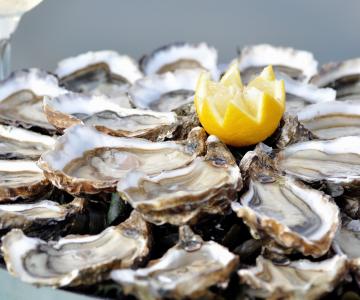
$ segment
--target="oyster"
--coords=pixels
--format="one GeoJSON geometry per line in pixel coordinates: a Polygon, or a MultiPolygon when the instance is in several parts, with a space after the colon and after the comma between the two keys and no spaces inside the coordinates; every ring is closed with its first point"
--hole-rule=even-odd
{"type": "Polygon", "coordinates": [[[158,225],[166,222],[172,224],[179,225],[194,221],[200,215],[204,213],[223,213],[229,206],[231,200],[235,200],[237,196],[237,192],[241,187],[241,174],[231,153],[215,136],[210,136],[207,140],[207,153],[205,157],[198,157],[188,164],[179,168],[161,172],[155,175],[149,175],[143,172],[135,171],[129,172],[125,178],[118,183],[117,190],[120,194],[122,199],[127,201],[149,221],[158,225]]]}
{"type": "Polygon", "coordinates": [[[241,51],[238,58],[239,69],[240,69],[242,78],[245,83],[250,81],[254,75],[260,73],[261,70],[268,65],[272,65],[276,71],[284,73],[297,80],[307,82],[311,77],[317,73],[317,69],[318,63],[310,52],[282,47],[277,47],[267,44],[259,44],[259,45],[244,47],[241,51]]]}
{"type": "Polygon", "coordinates": [[[286,89],[286,110],[288,113],[295,114],[299,111],[305,107],[310,104],[319,103],[324,103],[324,105],[335,100],[336,96],[336,91],[330,88],[319,88],[314,85],[298,81],[293,79],[287,75],[283,73],[277,73],[276,78],[284,80],[285,85],[286,89]]]}
{"type": "Polygon", "coordinates": [[[26,129],[18,128],[12,126],[0,125],[0,158],[34,159],[38,159],[42,153],[51,148],[55,143],[55,138],[45,135],[27,130],[26,129]]]}
{"type": "Polygon", "coordinates": [[[173,72],[168,72],[161,74],[155,74],[147,76],[137,81],[129,90],[129,95],[134,106],[143,109],[150,109],[156,111],[171,111],[180,107],[185,104],[193,102],[193,97],[197,82],[201,69],[189,70],[184,70],[180,69],[173,72]]]}
{"type": "Polygon", "coordinates": [[[349,136],[326,141],[320,140],[316,140],[296,143],[287,147],[278,153],[275,159],[278,169],[289,175],[293,176],[310,183],[315,182],[324,181],[328,183],[335,184],[348,188],[352,186],[358,186],[360,178],[360,137],[354,136],[349,136]]]}
{"type": "Polygon", "coordinates": [[[20,125],[27,128],[35,127],[47,131],[52,131],[54,130],[53,126],[49,124],[43,111],[42,102],[44,96],[48,96],[53,97],[58,96],[67,92],[64,88],[59,87],[56,77],[46,72],[36,69],[31,69],[13,72],[10,77],[1,82],[0,83],[0,119],[2,123],[20,125]]]}
{"type": "Polygon", "coordinates": [[[27,283],[52,286],[56,287],[65,286],[88,285],[106,279],[110,270],[117,268],[127,268],[136,264],[149,254],[149,230],[147,225],[137,213],[133,213],[129,219],[117,226],[109,227],[99,234],[91,236],[71,235],[55,241],[46,242],[36,238],[28,238],[20,229],[14,229],[2,238],[2,249],[7,267],[10,273],[27,283]]]}
{"type": "Polygon", "coordinates": [[[206,290],[210,286],[227,282],[232,272],[236,269],[238,262],[237,256],[228,251],[226,248],[212,241],[208,242],[204,242],[198,250],[189,252],[182,248],[181,244],[178,244],[168,250],[160,259],[150,262],[146,268],[135,270],[128,269],[120,270],[115,270],[111,272],[111,278],[122,286],[126,294],[132,294],[141,299],[145,300],[168,299],[188,299],[195,295],[199,298],[206,290]]]}
{"type": "Polygon", "coordinates": [[[344,62],[326,64],[322,66],[318,74],[311,79],[311,83],[312,83],[320,87],[330,87],[336,90],[338,99],[359,99],[360,93],[360,58],[356,58],[343,61],[344,62]]]}
{"type": "Polygon", "coordinates": [[[287,265],[276,265],[269,260],[259,257],[256,266],[249,269],[242,269],[238,271],[241,281],[250,286],[249,293],[253,296],[260,298],[273,299],[308,299],[306,300],[318,299],[323,295],[332,291],[340,281],[344,278],[347,273],[347,264],[345,256],[336,256],[320,262],[312,262],[308,260],[302,260],[294,261],[287,265]]]}
{"type": "Polygon", "coordinates": [[[332,139],[347,136],[355,136],[360,135],[360,103],[357,101],[350,102],[344,101],[335,101],[330,103],[320,103],[308,106],[298,113],[298,120],[308,129],[321,139],[332,139]]]}
{"type": "Polygon", "coordinates": [[[39,229],[46,228],[46,230],[62,222],[66,221],[65,226],[71,223],[71,218],[77,217],[82,211],[84,207],[84,199],[76,198],[70,204],[60,205],[54,201],[44,200],[35,203],[25,204],[19,204],[15,203],[9,204],[0,204],[0,230],[2,231],[17,228],[24,230],[26,232],[39,229]]]}
{"type": "Polygon", "coordinates": [[[210,47],[205,43],[194,44],[182,43],[176,43],[164,46],[155,50],[149,55],[145,55],[141,60],[140,65],[145,75],[160,74],[168,72],[172,72],[179,69],[196,69],[201,68],[209,71],[215,80],[219,77],[217,66],[217,49],[210,47]]]}
{"type": "Polygon", "coordinates": [[[311,188],[296,180],[290,177],[278,175],[273,169],[272,163],[258,148],[256,151],[247,153],[243,158],[240,165],[241,170],[246,173],[248,189],[240,198],[240,203],[236,202],[232,202],[232,208],[236,213],[251,228],[253,236],[258,237],[264,235],[269,236],[280,245],[286,248],[295,249],[305,255],[311,255],[315,257],[319,257],[326,253],[329,249],[339,223],[339,211],[337,206],[332,202],[330,197],[322,192],[311,188]]]}
{"type": "Polygon", "coordinates": [[[126,93],[130,85],[143,76],[139,69],[138,64],[131,58],[125,55],[121,55],[114,51],[98,51],[96,52],[89,52],[65,59],[58,63],[58,66],[55,72],[61,78],[61,82],[70,90],[75,92],[109,96],[118,102],[121,106],[129,108],[131,107],[126,93]]]}
{"type": "Polygon", "coordinates": [[[167,137],[170,138],[177,127],[178,123],[178,119],[174,113],[160,113],[156,112],[125,108],[105,96],[92,96],[74,93],[70,93],[57,97],[44,99],[44,110],[50,123],[54,125],[58,129],[62,130],[77,124],[83,124],[96,127],[99,130],[115,136],[138,137],[142,137],[154,140],[161,140],[167,137]]]}
{"type": "Polygon", "coordinates": [[[199,151],[203,151],[204,143],[204,137],[199,137],[195,135],[194,139],[190,138],[188,142],[192,146],[187,146],[186,143],[170,142],[152,142],[147,140],[135,138],[114,137],[98,131],[94,128],[81,125],[77,125],[68,129],[63,136],[59,138],[53,150],[44,153],[39,160],[39,166],[43,169],[46,176],[55,186],[72,194],[91,193],[97,193],[101,191],[115,191],[117,182],[126,178],[129,172],[136,171],[155,176],[160,173],[176,169],[188,164],[195,159],[199,151]]]}
{"type": "Polygon", "coordinates": [[[47,192],[51,191],[50,183],[48,181],[45,177],[42,170],[38,167],[34,161],[20,160],[0,160],[0,202],[13,201],[20,199],[30,199],[38,197],[45,194],[47,192]]]}

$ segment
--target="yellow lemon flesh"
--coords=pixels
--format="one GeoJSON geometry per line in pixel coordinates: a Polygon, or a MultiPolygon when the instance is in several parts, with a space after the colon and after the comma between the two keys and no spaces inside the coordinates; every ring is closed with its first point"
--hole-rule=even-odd
{"type": "Polygon", "coordinates": [[[246,86],[243,86],[237,64],[233,64],[223,76],[220,82],[214,82],[210,80],[210,74],[206,73],[202,73],[199,78],[194,98],[196,110],[202,125],[207,132],[216,136],[226,144],[238,147],[252,145],[262,141],[269,137],[276,129],[280,121],[285,110],[285,89],[283,80],[276,80],[275,75],[271,66],[266,67],[259,76],[254,79],[246,86]]]}

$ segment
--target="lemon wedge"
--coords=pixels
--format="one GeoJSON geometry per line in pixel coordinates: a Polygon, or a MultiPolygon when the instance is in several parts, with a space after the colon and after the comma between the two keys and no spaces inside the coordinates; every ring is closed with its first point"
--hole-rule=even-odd
{"type": "Polygon", "coordinates": [[[283,80],[276,80],[272,66],[266,67],[259,76],[255,78],[246,86],[243,85],[237,63],[231,65],[218,83],[211,80],[210,74],[205,72],[201,74],[198,80],[194,100],[197,113],[200,121],[205,130],[210,134],[215,135],[226,144],[238,147],[252,145],[264,140],[272,134],[276,129],[280,121],[285,110],[285,88],[283,80]]]}

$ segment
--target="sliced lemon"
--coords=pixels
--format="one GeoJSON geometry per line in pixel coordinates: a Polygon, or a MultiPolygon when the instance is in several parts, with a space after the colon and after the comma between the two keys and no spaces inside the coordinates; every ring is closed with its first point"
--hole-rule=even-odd
{"type": "Polygon", "coordinates": [[[209,74],[204,73],[200,76],[198,81],[194,99],[197,112],[200,121],[205,130],[210,134],[214,134],[225,143],[234,146],[245,146],[255,144],[264,140],[272,134],[276,129],[285,110],[285,89],[283,80],[276,80],[275,75],[271,66],[266,67],[259,76],[252,80],[247,86],[243,86],[237,64],[233,64],[223,76],[220,82],[212,82],[209,74]]]}

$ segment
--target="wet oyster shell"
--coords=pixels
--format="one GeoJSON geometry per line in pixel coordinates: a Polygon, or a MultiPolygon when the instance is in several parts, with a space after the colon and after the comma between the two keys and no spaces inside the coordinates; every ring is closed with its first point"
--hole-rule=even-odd
{"type": "Polygon", "coordinates": [[[51,191],[51,186],[49,181],[45,177],[42,170],[36,165],[36,162],[27,160],[0,160],[0,202],[5,202],[19,200],[19,199],[28,200],[39,197],[51,191]]]}
{"type": "Polygon", "coordinates": [[[25,232],[31,232],[42,228],[47,229],[46,227],[54,228],[53,226],[65,221],[67,223],[71,223],[70,219],[80,214],[84,208],[84,204],[85,200],[80,198],[76,198],[70,204],[61,205],[56,202],[45,200],[33,203],[25,204],[16,204],[18,203],[4,204],[0,204],[0,229],[2,232],[16,228],[21,229],[25,232]]]}
{"type": "Polygon", "coordinates": [[[98,130],[114,136],[137,137],[141,137],[153,140],[162,140],[166,138],[171,138],[178,125],[178,119],[174,113],[161,113],[136,109],[128,109],[123,107],[105,96],[93,96],[73,93],[69,93],[58,97],[44,99],[44,110],[50,123],[62,131],[67,128],[77,124],[82,124],[90,126],[95,126],[98,130]]]}
{"type": "Polygon", "coordinates": [[[215,80],[219,77],[217,66],[217,50],[214,48],[209,46],[205,43],[193,44],[178,42],[179,43],[170,44],[159,48],[155,50],[149,55],[145,55],[140,62],[140,66],[145,75],[160,74],[167,72],[172,72],[181,69],[194,69],[201,68],[210,72],[215,80]]]}
{"type": "Polygon", "coordinates": [[[54,97],[66,93],[66,89],[59,87],[57,78],[47,72],[36,69],[29,69],[27,70],[15,71],[6,79],[0,83],[0,121],[5,124],[20,125],[26,128],[34,128],[48,132],[54,131],[54,127],[48,123],[47,119],[43,111],[42,102],[44,96],[54,97]]]}
{"type": "Polygon", "coordinates": [[[230,151],[214,136],[210,136],[207,140],[207,147],[208,151],[205,157],[198,157],[188,164],[179,168],[162,172],[153,176],[140,172],[135,171],[128,173],[127,177],[120,181],[117,186],[117,190],[120,194],[121,198],[129,202],[133,208],[140,212],[146,220],[159,225],[164,223],[168,223],[176,225],[186,224],[190,222],[194,222],[201,214],[208,213],[214,214],[227,212],[231,200],[237,199],[237,191],[241,189],[242,184],[240,171],[230,151]]]}
{"type": "Polygon", "coordinates": [[[329,249],[339,223],[339,212],[338,207],[334,204],[329,196],[322,192],[311,188],[292,178],[276,174],[272,168],[271,161],[267,161],[266,155],[261,153],[257,148],[257,152],[248,152],[241,161],[240,167],[242,171],[246,173],[248,189],[240,198],[240,203],[236,202],[232,202],[232,208],[244,221],[251,229],[253,236],[257,237],[265,235],[270,237],[280,245],[286,248],[294,249],[306,255],[317,257],[321,256],[326,253],[329,249]]]}
{"type": "Polygon", "coordinates": [[[2,249],[8,271],[25,282],[42,286],[46,285],[56,287],[66,286],[87,285],[106,279],[111,270],[117,268],[127,268],[136,264],[149,254],[149,230],[148,226],[137,213],[133,213],[128,220],[117,226],[109,227],[99,234],[91,236],[71,235],[55,241],[46,242],[36,238],[28,238],[20,229],[14,229],[2,238],[2,249]]]}
{"type": "Polygon", "coordinates": [[[183,249],[179,244],[169,249],[160,259],[150,262],[146,268],[135,270],[128,269],[120,270],[115,270],[111,272],[111,278],[122,286],[126,294],[132,294],[141,299],[154,300],[167,298],[176,299],[185,299],[201,296],[207,288],[213,285],[227,282],[232,272],[236,269],[238,262],[237,257],[219,244],[211,241],[209,242],[204,242],[199,250],[189,252],[183,249]]]}
{"type": "Polygon", "coordinates": [[[52,148],[55,143],[55,138],[45,135],[28,130],[11,126],[0,125],[0,158],[5,159],[38,159],[42,153],[52,148]]]}
{"type": "Polygon", "coordinates": [[[317,73],[317,69],[318,63],[310,52],[283,47],[277,47],[267,44],[259,44],[257,45],[244,47],[241,51],[238,57],[238,63],[242,78],[244,82],[249,82],[254,75],[260,73],[261,70],[268,65],[272,65],[276,71],[284,73],[297,80],[307,82],[311,77],[317,73]]]}
{"type": "Polygon", "coordinates": [[[360,93],[360,58],[351,59],[336,63],[329,63],[322,66],[318,74],[311,79],[311,83],[312,83],[320,87],[331,87],[337,91],[337,99],[359,99],[360,93]]]}
{"type": "Polygon", "coordinates": [[[316,140],[292,144],[281,151],[276,155],[275,160],[278,169],[287,174],[311,183],[324,181],[331,184],[335,184],[347,188],[358,186],[360,178],[360,170],[359,166],[360,162],[360,137],[356,136],[349,136],[326,141],[320,140],[316,140]]]}
{"type": "Polygon", "coordinates": [[[178,108],[185,104],[193,102],[193,97],[199,75],[200,75],[201,69],[184,70],[180,69],[173,72],[168,72],[161,74],[152,74],[138,80],[129,90],[129,94],[131,101],[135,107],[143,109],[150,109],[155,111],[168,112],[178,108]]]}
{"type": "Polygon", "coordinates": [[[188,164],[195,159],[198,154],[203,152],[205,148],[205,142],[202,132],[196,133],[184,142],[152,142],[144,139],[134,138],[114,137],[98,131],[94,128],[81,125],[77,125],[68,129],[63,136],[58,139],[54,149],[43,154],[38,163],[43,170],[46,177],[57,187],[75,195],[86,193],[91,194],[103,191],[110,192],[115,191],[117,182],[124,179],[131,171],[140,171],[153,176],[160,173],[178,168],[188,164]]]}
{"type": "Polygon", "coordinates": [[[320,103],[308,106],[298,113],[298,120],[308,129],[321,139],[331,139],[348,136],[356,136],[360,135],[360,102],[356,101],[349,102],[345,101],[335,101],[328,103],[320,103]]]}
{"type": "Polygon", "coordinates": [[[308,260],[303,260],[293,261],[286,265],[276,265],[269,260],[259,256],[256,267],[248,269],[242,269],[238,271],[241,281],[250,286],[250,295],[261,298],[272,299],[317,299],[327,293],[332,291],[337,284],[343,279],[347,272],[347,264],[345,256],[334,256],[333,258],[318,262],[312,262],[308,260]]]}

